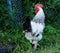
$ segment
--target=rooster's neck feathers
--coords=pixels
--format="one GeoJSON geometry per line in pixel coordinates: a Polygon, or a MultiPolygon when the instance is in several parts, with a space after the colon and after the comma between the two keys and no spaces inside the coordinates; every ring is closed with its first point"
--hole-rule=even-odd
{"type": "Polygon", "coordinates": [[[35,16],[32,21],[39,23],[43,23],[45,19],[45,16],[42,8],[39,8],[39,10],[37,14],[35,16]]]}

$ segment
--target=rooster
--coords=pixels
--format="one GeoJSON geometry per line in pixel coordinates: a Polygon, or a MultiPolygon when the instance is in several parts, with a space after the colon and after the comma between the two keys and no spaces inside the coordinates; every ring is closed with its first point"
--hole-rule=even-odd
{"type": "Polygon", "coordinates": [[[34,49],[36,49],[38,45],[38,40],[39,42],[42,38],[43,28],[44,30],[45,25],[44,21],[45,19],[45,15],[42,8],[44,6],[42,4],[38,3],[35,5],[35,13],[36,13],[35,17],[31,20],[30,21],[30,17],[27,17],[25,23],[23,25],[23,34],[25,31],[25,37],[29,40],[32,45],[34,49]]]}

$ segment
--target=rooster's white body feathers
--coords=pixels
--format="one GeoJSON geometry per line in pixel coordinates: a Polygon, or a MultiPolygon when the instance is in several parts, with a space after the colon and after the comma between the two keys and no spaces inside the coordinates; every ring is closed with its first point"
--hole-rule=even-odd
{"type": "Polygon", "coordinates": [[[45,16],[42,8],[39,8],[39,11],[35,16],[31,22],[32,32],[32,33],[38,35],[36,34],[42,33],[45,26],[44,22],[45,18],[45,16]]]}
{"type": "Polygon", "coordinates": [[[38,12],[33,19],[34,20],[31,20],[30,24],[31,22],[31,27],[32,31],[31,32],[27,32],[26,31],[25,36],[30,42],[31,43],[36,45],[34,46],[36,49],[38,41],[40,41],[42,38],[42,33],[45,26],[44,22],[45,18],[45,17],[42,7],[41,9],[40,7],[38,12]],[[33,36],[33,34],[34,34],[34,35],[33,36]],[[37,35],[38,35],[38,36],[37,37],[37,35]]]}

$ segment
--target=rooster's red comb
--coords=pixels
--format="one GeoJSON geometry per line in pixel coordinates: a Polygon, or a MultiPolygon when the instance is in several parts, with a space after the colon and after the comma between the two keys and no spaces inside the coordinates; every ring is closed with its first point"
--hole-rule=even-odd
{"type": "Polygon", "coordinates": [[[42,9],[43,5],[39,3],[37,3],[36,5],[35,3],[35,8],[41,7],[42,9]]]}

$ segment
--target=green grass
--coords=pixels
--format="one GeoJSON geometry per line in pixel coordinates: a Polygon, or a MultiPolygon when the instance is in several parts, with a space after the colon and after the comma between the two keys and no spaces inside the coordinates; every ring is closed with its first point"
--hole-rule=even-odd
{"type": "Polygon", "coordinates": [[[58,30],[53,27],[49,25],[46,26],[43,33],[43,38],[40,42],[39,40],[40,48],[39,50],[35,50],[31,48],[30,42],[25,38],[25,34],[22,33],[22,24],[20,24],[19,29],[12,28],[9,30],[2,32],[4,31],[0,31],[0,42],[4,42],[2,43],[5,44],[11,42],[15,42],[16,44],[11,53],[60,53],[60,29],[58,30]]]}
{"type": "MultiPolygon", "coordinates": [[[[28,40],[27,40],[22,32],[18,33],[15,35],[16,41],[15,42],[17,43],[14,50],[13,49],[13,53],[60,53],[60,37],[59,33],[60,35],[60,30],[58,30],[54,28],[53,27],[48,25],[49,26],[46,26],[43,34],[43,38],[40,42],[39,40],[40,48],[41,49],[37,50],[32,49],[30,44],[28,40]]],[[[22,29],[21,28],[21,30],[22,30],[22,29]]]]}
{"type": "Polygon", "coordinates": [[[4,42],[2,43],[5,44],[11,42],[15,42],[16,44],[11,53],[60,53],[60,29],[58,30],[49,25],[46,26],[43,33],[43,38],[40,42],[39,40],[40,48],[41,49],[37,50],[32,49],[30,44],[28,40],[25,38],[25,34],[22,33],[22,24],[20,24],[20,29],[15,29],[13,28],[9,30],[2,32],[4,31],[0,31],[0,42],[4,42]]]}
{"type": "MultiPolygon", "coordinates": [[[[49,45],[51,46],[47,48],[40,48],[39,50],[35,50],[31,48],[31,47],[30,45],[28,49],[26,50],[28,51],[26,51],[23,50],[16,53],[60,53],[60,45],[58,44],[54,45],[56,46],[49,45]]],[[[14,51],[13,53],[15,53],[14,51]]],[[[18,45],[18,47],[19,47],[19,46],[18,45]]],[[[42,45],[42,47],[43,47],[43,46],[42,45]]]]}

